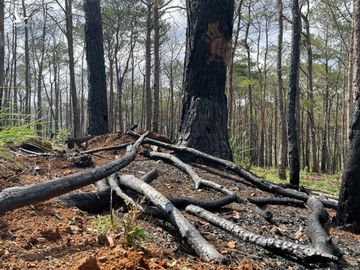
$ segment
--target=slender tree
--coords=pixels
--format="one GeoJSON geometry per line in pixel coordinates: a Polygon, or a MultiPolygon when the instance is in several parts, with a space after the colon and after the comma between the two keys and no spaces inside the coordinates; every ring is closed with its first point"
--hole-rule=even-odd
{"type": "Polygon", "coordinates": [[[289,78],[288,101],[288,150],[289,156],[290,178],[290,184],[298,186],[299,184],[300,161],[299,154],[299,147],[297,125],[297,121],[300,119],[296,119],[297,102],[299,91],[299,75],[300,53],[301,31],[301,21],[299,5],[299,0],[292,0],[292,16],[293,20],[292,27],[292,40],[291,61],[289,78]]]}
{"type": "Polygon", "coordinates": [[[85,33],[86,56],[88,67],[88,81],[89,85],[88,108],[89,126],[88,133],[92,135],[98,135],[107,133],[109,130],[106,88],[106,82],[104,58],[101,13],[100,4],[100,0],[85,0],[84,2],[85,20],[86,18],[85,33]]]}
{"type": "Polygon", "coordinates": [[[226,159],[232,159],[232,155],[228,140],[227,127],[227,101],[225,93],[226,71],[226,67],[230,60],[231,50],[231,42],[234,5],[234,0],[192,0],[187,2],[188,19],[187,44],[184,85],[184,94],[180,130],[178,136],[178,143],[182,145],[193,147],[210,154],[226,159]]]}
{"type": "Polygon", "coordinates": [[[3,93],[4,91],[5,81],[4,65],[5,55],[5,51],[4,32],[4,0],[0,0],[0,112],[2,108],[3,93]]]}
{"type": "Polygon", "coordinates": [[[278,92],[279,119],[280,121],[280,147],[278,163],[278,174],[280,179],[286,179],[287,148],[287,144],[286,117],[284,101],[284,93],[282,73],[282,65],[283,43],[283,4],[282,0],[277,0],[278,22],[278,29],[279,27],[278,35],[277,58],[277,70],[278,92]]]}

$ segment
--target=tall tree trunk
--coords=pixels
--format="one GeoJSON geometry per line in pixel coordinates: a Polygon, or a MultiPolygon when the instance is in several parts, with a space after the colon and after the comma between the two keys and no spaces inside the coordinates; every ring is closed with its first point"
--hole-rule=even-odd
{"type": "Polygon", "coordinates": [[[5,72],[4,68],[5,56],[5,51],[4,32],[4,0],[0,0],[0,113],[2,109],[3,98],[3,94],[5,85],[5,72]]]}
{"type": "Polygon", "coordinates": [[[353,1],[353,13],[354,45],[354,74],[353,89],[356,94],[351,121],[349,137],[350,141],[350,145],[348,154],[345,165],[339,200],[339,204],[336,218],[336,222],[338,225],[353,224],[355,231],[360,232],[360,198],[359,194],[360,190],[360,131],[360,63],[360,5],[359,1],[353,1]]]}
{"type": "Polygon", "coordinates": [[[231,131],[232,124],[233,110],[233,70],[234,58],[237,47],[240,32],[241,20],[241,13],[243,2],[243,0],[240,0],[237,10],[236,14],[237,16],[237,23],[235,36],[232,40],[231,60],[230,61],[228,65],[227,72],[227,85],[228,105],[228,127],[231,131]]]}
{"type": "Polygon", "coordinates": [[[151,7],[152,5],[151,0],[148,0],[147,5],[146,29],[146,49],[145,47],[146,53],[146,82],[145,86],[146,102],[146,128],[147,130],[151,130],[152,116],[152,107],[151,86],[151,7]]]}
{"type": "MultiPolygon", "coordinates": [[[[328,170],[329,153],[328,152],[328,145],[327,140],[328,142],[329,115],[330,111],[329,106],[329,75],[328,77],[329,72],[328,70],[329,68],[328,63],[329,59],[328,58],[327,52],[326,50],[325,61],[325,87],[324,106],[323,127],[322,138],[321,159],[321,172],[325,174],[328,170]]],[[[326,31],[326,35],[325,40],[329,39],[328,38],[327,33],[326,31]]],[[[327,40],[325,46],[327,47],[327,40]]]]}
{"type": "Polygon", "coordinates": [[[226,71],[226,67],[230,60],[231,42],[232,28],[234,4],[233,0],[192,0],[191,4],[187,1],[188,14],[187,49],[185,64],[184,94],[180,130],[178,136],[178,144],[186,146],[193,147],[197,149],[224,159],[232,160],[232,156],[227,133],[227,101],[225,93],[226,71]]]}
{"type": "Polygon", "coordinates": [[[283,5],[282,0],[277,0],[278,18],[278,25],[279,25],[277,53],[277,69],[278,91],[279,118],[280,132],[280,147],[278,163],[278,174],[280,179],[285,180],[286,178],[287,151],[287,142],[286,119],[286,112],[284,102],[284,92],[282,74],[282,64],[283,32],[283,5]]]}
{"type": "Polygon", "coordinates": [[[88,97],[88,102],[89,134],[96,135],[104,134],[109,132],[108,113],[106,85],[105,65],[103,43],[102,24],[101,15],[100,0],[85,0],[84,2],[85,20],[86,18],[85,31],[86,56],[88,67],[88,80],[89,84],[88,97]]]}
{"type": "MultiPolygon", "coordinates": [[[[18,106],[18,98],[17,79],[17,38],[17,28],[14,24],[13,32],[14,30],[14,35],[13,54],[14,59],[13,66],[13,84],[14,88],[13,93],[14,91],[13,100],[14,107],[13,110],[16,115],[19,111],[18,106]]],[[[1,104],[1,100],[0,103],[1,104]]],[[[1,111],[1,108],[0,109],[1,111]]],[[[1,107],[1,105],[0,106],[1,107]]]]}
{"type": "Polygon", "coordinates": [[[40,60],[38,64],[39,65],[38,69],[37,90],[37,110],[38,122],[36,127],[37,127],[38,134],[41,135],[43,127],[41,123],[43,121],[42,100],[42,80],[43,66],[45,50],[45,42],[47,27],[46,28],[47,21],[46,23],[47,16],[47,12],[45,4],[44,6],[44,1],[42,1],[43,11],[43,17],[44,21],[43,24],[43,30],[41,40],[41,45],[40,60]]]}
{"type": "Polygon", "coordinates": [[[76,137],[80,135],[80,119],[79,108],[78,104],[76,87],[75,74],[74,48],[73,41],[73,29],[72,10],[73,0],[65,0],[66,22],[66,34],[68,46],[69,67],[70,79],[70,91],[72,108],[73,116],[73,136],[76,137]]]}
{"type": "Polygon", "coordinates": [[[248,6],[248,20],[246,24],[245,42],[244,45],[246,50],[247,56],[247,70],[248,88],[247,86],[249,109],[249,131],[250,153],[250,162],[253,166],[256,162],[257,160],[256,148],[255,125],[254,119],[253,104],[253,100],[252,102],[253,97],[251,79],[251,56],[250,51],[249,36],[249,32],[251,21],[250,22],[251,12],[251,1],[249,1],[248,6]]]}
{"type": "Polygon", "coordinates": [[[289,78],[288,105],[288,138],[289,156],[290,178],[290,184],[298,186],[300,178],[299,175],[300,169],[299,150],[299,146],[297,124],[298,119],[296,119],[297,101],[298,96],[299,92],[299,75],[300,53],[301,31],[301,22],[299,4],[299,0],[292,0],[292,16],[293,20],[292,29],[292,39],[291,62],[289,78]]]}
{"type": "Polygon", "coordinates": [[[308,15],[309,17],[309,0],[307,3],[307,12],[306,16],[302,16],[305,24],[306,34],[307,59],[308,78],[308,98],[310,106],[309,107],[307,117],[308,126],[310,134],[311,140],[312,167],[312,172],[318,172],[319,170],[317,156],[317,151],[316,134],[314,116],[314,110],[313,87],[313,59],[311,39],[310,30],[310,25],[308,15]]]}
{"type": "Polygon", "coordinates": [[[159,0],[154,0],[153,10],[154,34],[154,105],[153,124],[153,128],[154,132],[159,132],[159,117],[160,111],[159,106],[160,98],[159,100],[160,82],[160,27],[159,4],[159,0]]]}
{"type": "Polygon", "coordinates": [[[30,69],[29,48],[29,41],[28,22],[29,18],[27,16],[26,8],[25,4],[25,0],[22,0],[23,13],[25,20],[24,19],[25,27],[24,33],[25,37],[24,43],[25,65],[25,114],[30,115],[31,111],[31,92],[30,73],[30,69]]]}

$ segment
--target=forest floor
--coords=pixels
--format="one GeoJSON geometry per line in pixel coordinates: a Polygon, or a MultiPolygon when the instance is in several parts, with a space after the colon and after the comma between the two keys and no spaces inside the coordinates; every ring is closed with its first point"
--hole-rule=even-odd
{"type": "MultiPolygon", "coordinates": [[[[198,228],[205,238],[217,248],[226,258],[225,265],[201,262],[169,223],[152,218],[139,216],[136,226],[141,227],[147,234],[144,247],[138,250],[125,246],[123,236],[114,230],[106,233],[98,231],[99,227],[109,216],[109,211],[105,211],[100,215],[91,215],[77,209],[63,207],[55,197],[49,201],[10,211],[0,217],[0,269],[57,269],[80,270],[153,269],[177,269],[181,270],[200,269],[305,269],[313,268],[326,269],[319,264],[304,264],[285,256],[242,241],[231,235],[199,219],[185,213],[183,214],[198,228]]],[[[246,204],[237,204],[233,203],[217,212],[222,216],[236,223],[247,230],[259,234],[309,245],[305,232],[309,209],[289,206],[267,206],[266,210],[273,213],[273,223],[268,222],[254,213],[246,204]]],[[[57,177],[74,173],[85,169],[75,168],[67,157],[33,157],[18,153],[14,158],[8,157],[0,160],[0,191],[5,188],[43,182],[57,177]]],[[[167,196],[175,197],[188,196],[204,199],[220,198],[219,192],[204,189],[194,190],[192,180],[184,173],[175,167],[162,161],[151,160],[142,155],[142,146],[135,161],[120,172],[141,177],[154,168],[159,170],[159,177],[151,183],[155,188],[167,196]]],[[[222,184],[244,198],[270,196],[248,184],[240,178],[226,171],[208,166],[191,164],[196,172],[203,178],[222,184]]],[[[360,235],[355,235],[337,228],[330,228],[330,235],[344,254],[339,265],[341,269],[360,269],[360,235]]],[[[131,141],[134,139],[121,133],[113,133],[92,139],[89,143],[88,149],[119,144],[131,141]]],[[[103,165],[123,155],[125,150],[95,153],[92,158],[95,165],[103,165]]],[[[117,211],[115,219],[122,223],[130,218],[121,211],[117,211]]],[[[85,191],[95,190],[95,184],[81,189],[85,191]]],[[[330,216],[334,216],[336,211],[328,210],[330,216]]]]}

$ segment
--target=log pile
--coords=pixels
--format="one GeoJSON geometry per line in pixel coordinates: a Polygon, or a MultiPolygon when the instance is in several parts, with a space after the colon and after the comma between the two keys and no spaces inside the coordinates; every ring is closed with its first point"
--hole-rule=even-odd
{"type": "Polygon", "coordinates": [[[107,164],[89,169],[85,169],[81,172],[57,178],[44,183],[6,189],[0,192],[0,214],[24,206],[58,197],[63,205],[70,207],[77,207],[82,210],[94,213],[127,203],[137,207],[143,214],[162,219],[172,224],[177,230],[182,238],[203,261],[214,261],[221,262],[225,259],[216,249],[213,244],[209,243],[181,211],[185,209],[189,213],[201,218],[246,242],[292,257],[296,260],[310,262],[324,262],[335,265],[339,259],[340,253],[322,226],[328,221],[324,206],[335,209],[338,202],[322,197],[313,197],[308,194],[297,190],[285,188],[260,178],[242,168],[235,163],[212,156],[192,148],[183,147],[153,139],[147,138],[148,132],[141,135],[129,130],[129,134],[136,137],[137,141],[114,146],[86,150],[79,154],[88,156],[103,151],[113,151],[127,148],[124,156],[107,164]],[[245,205],[257,215],[274,224],[272,213],[261,208],[267,205],[291,205],[297,207],[308,207],[311,211],[308,222],[307,234],[313,246],[304,245],[291,241],[286,241],[268,237],[250,232],[238,225],[210,211],[219,211],[223,207],[233,203],[245,205]],[[159,175],[156,170],[150,172],[140,179],[132,175],[121,174],[121,170],[135,160],[138,151],[141,144],[150,144],[172,151],[171,153],[151,150],[147,148],[144,152],[149,159],[162,160],[173,165],[187,174],[191,178],[195,189],[203,188],[212,190],[222,195],[220,199],[207,200],[188,197],[166,197],[153,187],[150,183],[159,175]],[[254,187],[277,196],[258,198],[241,198],[235,190],[201,177],[194,170],[191,165],[181,159],[183,153],[194,156],[211,165],[219,166],[237,175],[254,187]],[[67,193],[96,182],[97,191],[91,192],[67,193]],[[145,197],[149,203],[141,203],[140,197],[145,197]]]}

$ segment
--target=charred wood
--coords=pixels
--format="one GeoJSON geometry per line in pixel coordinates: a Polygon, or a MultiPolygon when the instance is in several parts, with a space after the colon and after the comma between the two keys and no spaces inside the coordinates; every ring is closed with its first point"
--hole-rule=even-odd
{"type": "MultiPolygon", "coordinates": [[[[165,148],[176,152],[182,154],[190,154],[202,159],[210,163],[222,166],[226,169],[231,171],[257,187],[259,189],[270,193],[282,195],[282,196],[296,199],[304,201],[308,201],[307,200],[309,196],[305,193],[294,190],[282,188],[280,186],[260,178],[236,164],[230,161],[219,158],[205,153],[190,147],[179,146],[171,144],[161,142],[150,138],[145,138],[144,143],[150,144],[165,148]]],[[[337,205],[334,201],[323,198],[319,198],[325,206],[330,208],[337,209],[337,205]]],[[[136,137],[141,136],[133,131],[128,131],[128,135],[129,134],[136,137]]]]}
{"type": "Polygon", "coordinates": [[[303,207],[305,206],[305,202],[301,200],[294,199],[286,197],[278,197],[280,198],[274,197],[265,197],[263,198],[248,198],[248,201],[255,204],[259,206],[272,205],[291,205],[296,206],[303,207]]]}
{"type": "Polygon", "coordinates": [[[147,134],[146,133],[140,137],[133,146],[129,147],[127,152],[121,159],[113,161],[105,165],[101,166],[81,172],[57,178],[44,183],[37,184],[20,187],[14,187],[3,190],[0,194],[0,213],[2,214],[8,211],[24,206],[44,201],[72,191],[93,183],[111,175],[131,163],[135,158],[139,146],[147,134]]]}
{"type": "Polygon", "coordinates": [[[314,261],[337,261],[338,257],[318,250],[308,246],[298,244],[293,242],[285,241],[268,237],[250,232],[243,229],[239,226],[232,222],[218,216],[200,207],[192,205],[186,206],[186,211],[192,214],[202,218],[214,225],[225,230],[238,237],[246,242],[252,243],[260,246],[267,249],[281,251],[293,256],[307,260],[314,261]]]}
{"type": "Polygon", "coordinates": [[[121,176],[119,180],[119,185],[131,189],[143,195],[147,198],[157,207],[167,215],[170,222],[175,226],[176,226],[184,240],[189,244],[196,254],[206,261],[210,261],[214,260],[220,262],[224,259],[222,255],[210,244],[207,241],[198,231],[182,214],[170,201],[159,192],[151,186],[144,182],[132,176],[121,176]]]}

